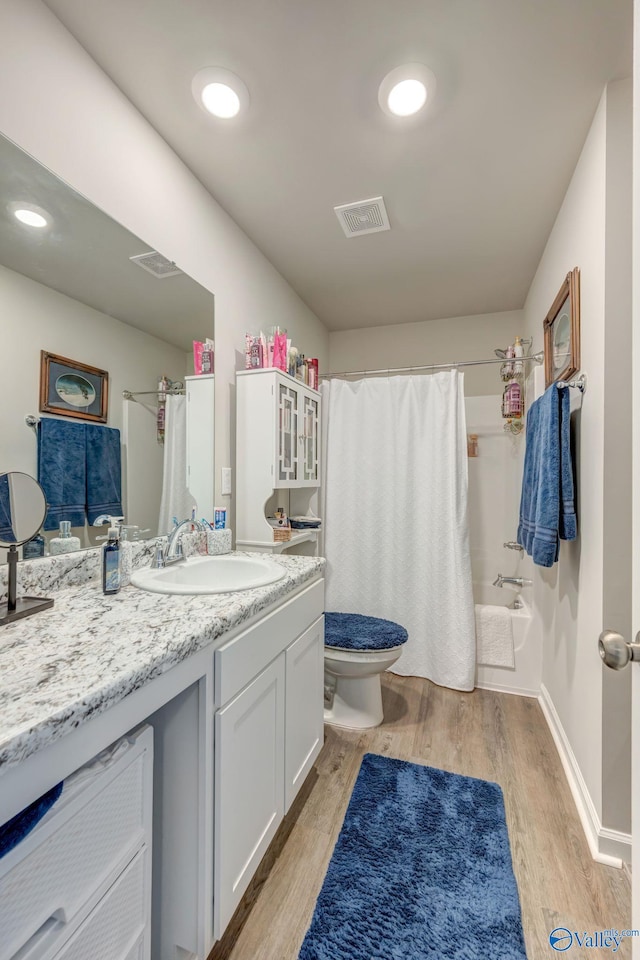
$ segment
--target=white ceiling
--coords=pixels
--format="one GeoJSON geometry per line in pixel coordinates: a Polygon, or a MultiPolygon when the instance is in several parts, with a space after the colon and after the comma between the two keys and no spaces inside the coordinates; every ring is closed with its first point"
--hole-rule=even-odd
{"type": "Polygon", "coordinates": [[[521,307],[582,146],[605,82],[631,74],[632,0],[188,0],[46,0],[53,11],[180,156],[331,330],[500,311],[521,307]],[[377,90],[382,77],[394,66],[414,61],[426,63],[437,75],[437,97],[424,116],[395,121],[378,109],[377,90]],[[252,100],[247,114],[230,122],[208,117],[191,98],[191,79],[198,69],[209,65],[226,67],[242,77],[252,100]],[[346,239],[332,210],[335,205],[383,194],[392,226],[391,231],[346,239]]]}
{"type": "Polygon", "coordinates": [[[148,252],[150,247],[87,200],[7,139],[0,137],[0,264],[121,321],[188,351],[192,350],[192,340],[214,335],[214,297],[187,274],[159,279],[129,262],[129,257],[148,252]],[[51,227],[42,231],[22,225],[13,216],[8,205],[18,201],[37,205],[51,215],[51,227]]]}

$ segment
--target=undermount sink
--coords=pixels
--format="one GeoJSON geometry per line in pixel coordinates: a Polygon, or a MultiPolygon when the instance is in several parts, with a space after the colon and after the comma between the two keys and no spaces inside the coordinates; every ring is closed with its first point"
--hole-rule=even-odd
{"type": "Polygon", "coordinates": [[[234,592],[264,586],[280,580],[285,574],[284,568],[272,560],[236,555],[217,556],[192,558],[159,569],[145,568],[137,571],[132,575],[131,582],[134,586],[149,591],[170,594],[195,595],[234,592]]]}

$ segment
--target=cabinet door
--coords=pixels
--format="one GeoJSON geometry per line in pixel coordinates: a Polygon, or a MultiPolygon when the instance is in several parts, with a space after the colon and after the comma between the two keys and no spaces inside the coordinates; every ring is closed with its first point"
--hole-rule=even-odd
{"type": "Polygon", "coordinates": [[[319,398],[305,392],[300,394],[299,402],[301,407],[301,427],[300,444],[302,452],[301,463],[301,479],[305,485],[319,485],[320,469],[319,457],[320,453],[320,402],[319,398]]]}
{"type": "Polygon", "coordinates": [[[215,715],[215,820],[214,931],[217,939],[222,934],[283,817],[284,809],[284,701],[285,658],[284,652],[228,704],[215,715]]]}
{"type": "Polygon", "coordinates": [[[285,786],[285,813],[289,809],[323,745],[323,721],[324,617],[321,617],[286,650],[285,786]]]}
{"type": "Polygon", "coordinates": [[[298,391],[296,387],[283,382],[277,381],[278,418],[276,486],[283,486],[296,485],[299,477],[299,418],[298,391]]]}

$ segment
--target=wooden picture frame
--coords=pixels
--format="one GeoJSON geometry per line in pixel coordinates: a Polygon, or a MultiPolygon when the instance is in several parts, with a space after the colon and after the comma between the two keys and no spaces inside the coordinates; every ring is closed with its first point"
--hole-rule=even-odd
{"type": "Polygon", "coordinates": [[[577,267],[568,273],[543,323],[544,338],[545,388],[560,380],[568,380],[580,370],[580,271],[577,267]]]}
{"type": "Polygon", "coordinates": [[[102,423],[107,423],[109,375],[107,371],[84,364],[65,357],[41,351],[40,382],[40,411],[62,416],[102,423]]]}

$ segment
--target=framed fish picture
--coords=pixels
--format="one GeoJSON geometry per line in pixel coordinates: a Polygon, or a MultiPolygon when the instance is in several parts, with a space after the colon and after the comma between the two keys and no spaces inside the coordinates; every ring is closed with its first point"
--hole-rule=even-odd
{"type": "Polygon", "coordinates": [[[40,411],[52,414],[103,423],[107,423],[109,372],[61,356],[41,351],[40,386],[40,411]]]}
{"type": "Polygon", "coordinates": [[[543,323],[544,336],[545,388],[559,380],[568,380],[580,370],[580,271],[577,267],[568,273],[543,323]]]}

